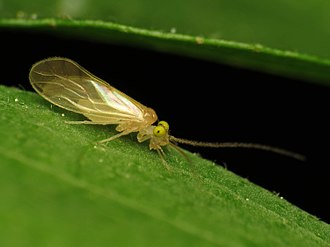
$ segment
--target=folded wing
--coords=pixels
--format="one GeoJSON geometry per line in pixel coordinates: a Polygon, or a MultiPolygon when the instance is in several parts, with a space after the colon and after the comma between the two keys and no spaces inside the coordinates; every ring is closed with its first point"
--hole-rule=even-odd
{"type": "Polygon", "coordinates": [[[92,121],[100,123],[111,124],[119,124],[126,121],[141,122],[144,120],[144,110],[146,107],[108,84],[102,80],[93,75],[89,72],[73,61],[65,58],[54,57],[40,61],[33,66],[29,74],[30,81],[34,89],[44,98],[54,104],[67,110],[79,113],[84,115],[92,121]]]}

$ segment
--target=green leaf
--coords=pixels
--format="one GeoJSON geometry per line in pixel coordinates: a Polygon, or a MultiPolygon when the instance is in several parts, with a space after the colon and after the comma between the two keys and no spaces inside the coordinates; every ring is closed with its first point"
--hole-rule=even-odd
{"type": "Polygon", "coordinates": [[[328,47],[330,40],[329,24],[330,20],[330,3],[320,0],[310,1],[289,0],[281,1],[269,0],[266,6],[262,0],[247,3],[242,0],[234,1],[198,1],[192,2],[187,0],[158,2],[147,0],[138,1],[128,0],[112,2],[102,0],[66,1],[46,1],[35,0],[31,1],[7,0],[3,2],[3,10],[0,15],[0,28],[18,29],[43,32],[61,36],[77,37],[90,40],[139,47],[189,56],[250,69],[272,73],[329,85],[330,77],[330,55],[328,47]]]}
{"type": "MultiPolygon", "coordinates": [[[[81,119],[76,115],[53,107],[34,94],[0,86],[1,123],[0,128],[0,191],[2,198],[0,205],[0,246],[155,246],[329,246],[329,225],[318,220],[273,194],[260,188],[222,168],[189,153],[191,164],[172,150],[167,150],[167,161],[173,169],[169,172],[163,167],[157,154],[148,150],[147,143],[138,144],[135,135],[127,136],[103,146],[94,145],[98,141],[115,134],[114,127],[101,126],[67,125],[63,121],[81,119]]],[[[9,30],[22,33],[36,33],[92,41],[96,43],[119,44],[187,56],[291,77],[328,85],[330,80],[329,25],[329,2],[320,0],[310,1],[289,0],[281,1],[253,1],[166,1],[162,2],[125,0],[119,1],[86,0],[78,1],[3,0],[0,5],[0,31],[9,30]]]]}
{"type": "Polygon", "coordinates": [[[123,0],[119,1],[97,0],[87,0],[65,1],[54,0],[50,1],[38,0],[25,1],[17,0],[2,0],[1,16],[7,18],[38,18],[63,17],[75,19],[112,21],[127,25],[148,29],[163,30],[167,31],[174,30],[179,33],[218,39],[223,39],[255,44],[256,43],[280,49],[297,51],[329,58],[330,54],[329,46],[330,40],[329,21],[330,1],[318,0],[309,1],[293,0],[268,0],[266,5],[262,0],[247,1],[243,0],[230,1],[220,0],[193,1],[185,0],[177,1],[173,0],[163,1],[141,0],[123,0]]]}
{"type": "Polygon", "coordinates": [[[301,247],[328,246],[330,242],[329,226],[277,196],[196,155],[186,152],[191,163],[173,150],[166,150],[170,171],[165,169],[156,153],[148,150],[147,143],[137,143],[135,135],[126,136],[105,145],[95,145],[96,141],[101,140],[115,133],[112,126],[69,125],[64,121],[82,119],[79,115],[54,107],[34,93],[0,86],[1,121],[0,130],[0,192],[1,196],[0,213],[0,246],[161,246],[297,246],[301,247]]]}
{"type": "Polygon", "coordinates": [[[105,41],[110,43],[125,44],[131,46],[142,47],[145,49],[151,49],[186,55],[192,57],[196,57],[212,61],[268,72],[311,81],[329,85],[330,77],[330,60],[320,58],[288,51],[283,51],[266,47],[259,45],[247,44],[222,40],[211,39],[178,34],[167,33],[142,29],[101,21],[85,21],[54,19],[26,20],[4,19],[0,21],[0,27],[5,28],[31,30],[42,32],[48,32],[53,34],[75,36],[96,41],[105,41]]]}

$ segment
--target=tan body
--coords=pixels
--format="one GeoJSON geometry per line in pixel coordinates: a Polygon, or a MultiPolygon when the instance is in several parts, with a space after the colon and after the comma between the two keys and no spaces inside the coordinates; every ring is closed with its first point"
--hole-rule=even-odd
{"type": "Polygon", "coordinates": [[[37,92],[41,96],[53,104],[70,111],[82,114],[87,117],[90,121],[80,121],[68,122],[74,124],[97,124],[104,125],[113,124],[117,125],[116,129],[119,133],[107,139],[100,141],[100,143],[108,142],[121,136],[134,132],[138,132],[137,137],[139,143],[150,139],[149,148],[157,151],[163,161],[164,153],[161,146],[174,145],[171,141],[197,146],[223,148],[224,147],[239,147],[260,149],[274,152],[301,160],[305,159],[302,155],[282,149],[261,144],[245,143],[215,143],[192,141],[173,137],[169,135],[169,126],[167,122],[161,120],[157,125],[153,125],[158,119],[154,110],[141,104],[137,101],[113,87],[101,79],[95,76],[70,59],[58,57],[54,57],[40,61],[33,65],[30,71],[29,78],[32,86],[37,92]]]}

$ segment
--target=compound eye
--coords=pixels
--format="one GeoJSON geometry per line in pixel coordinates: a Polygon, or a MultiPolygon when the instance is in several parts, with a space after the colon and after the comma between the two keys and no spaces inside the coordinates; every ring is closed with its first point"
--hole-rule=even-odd
{"type": "Polygon", "coordinates": [[[167,132],[167,131],[164,126],[160,125],[159,125],[155,127],[153,131],[153,134],[158,137],[164,136],[167,132]]]}
{"type": "Polygon", "coordinates": [[[160,121],[158,124],[158,126],[163,126],[167,132],[169,129],[169,124],[165,121],[160,121]]]}

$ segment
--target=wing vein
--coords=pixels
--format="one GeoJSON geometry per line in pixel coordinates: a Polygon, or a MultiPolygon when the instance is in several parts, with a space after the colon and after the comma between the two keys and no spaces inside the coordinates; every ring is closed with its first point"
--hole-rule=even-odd
{"type": "Polygon", "coordinates": [[[39,62],[33,66],[30,72],[30,80],[32,85],[40,95],[52,103],[65,109],[79,113],[84,115],[92,121],[105,123],[109,120],[111,123],[116,122],[121,123],[124,121],[141,122],[145,121],[145,107],[138,102],[93,75],[73,61],[65,58],[51,58],[39,62]]]}

